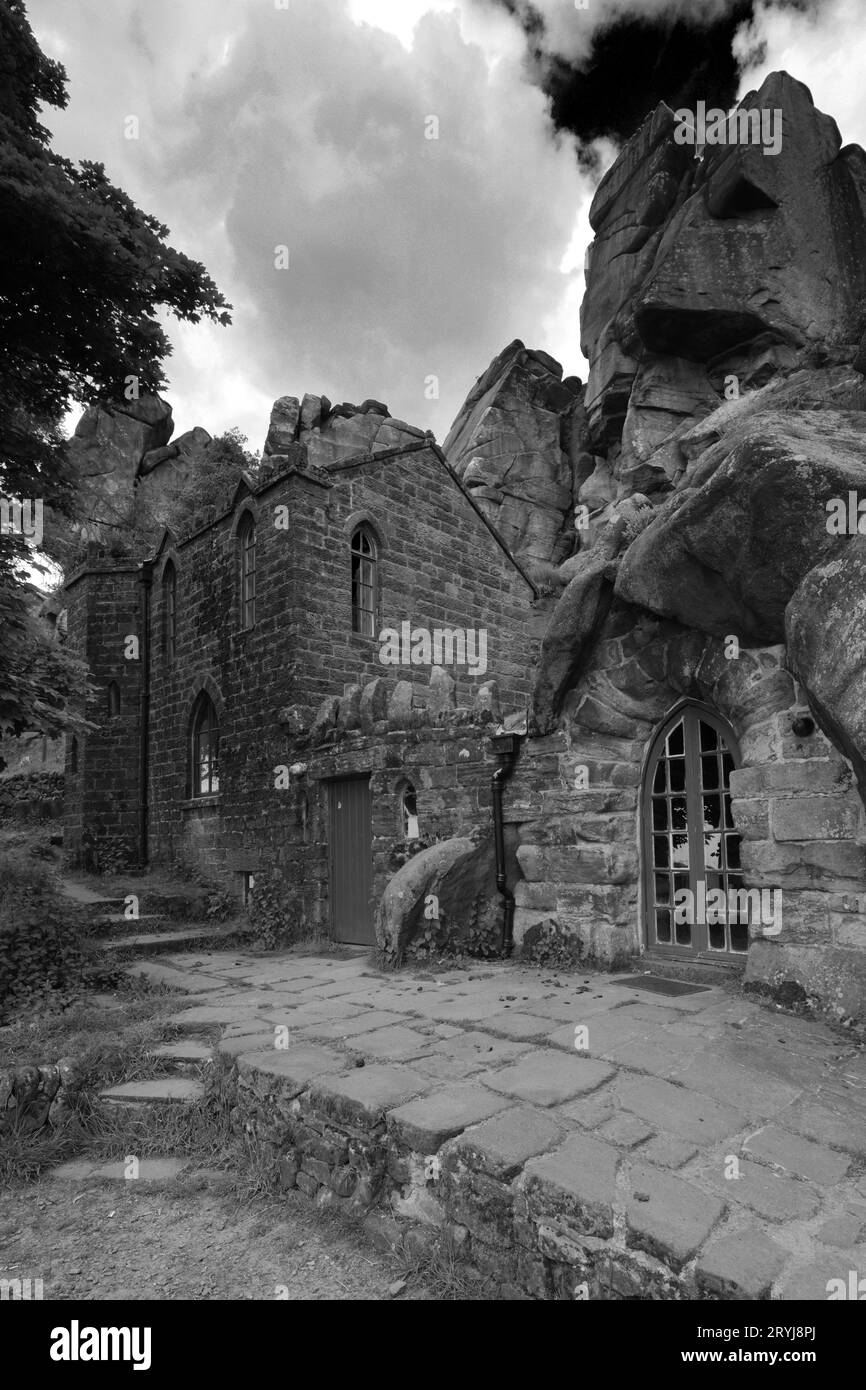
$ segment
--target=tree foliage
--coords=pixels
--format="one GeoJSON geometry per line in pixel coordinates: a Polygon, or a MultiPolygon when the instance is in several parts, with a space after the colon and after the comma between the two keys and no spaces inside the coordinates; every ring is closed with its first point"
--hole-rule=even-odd
{"type": "MultiPolygon", "coordinates": [[[[43,107],[64,108],[68,102],[64,67],[42,53],[28,23],[23,0],[0,0],[0,241],[4,253],[0,261],[0,496],[37,499],[65,515],[75,516],[75,487],[59,425],[72,405],[121,399],[128,376],[137,377],[139,392],[157,392],[165,386],[163,364],[172,348],[156,314],[166,309],[178,320],[229,323],[228,305],[202,265],[167,244],[168,229],[111,183],[102,164],[64,159],[50,148],[50,135],[39,119],[43,107]]],[[[70,682],[63,679],[64,654],[32,651],[41,638],[22,617],[21,540],[0,534],[0,707],[4,729],[49,729],[47,711],[61,707],[70,682]],[[26,679],[9,667],[13,655],[27,673],[26,679]]]]}

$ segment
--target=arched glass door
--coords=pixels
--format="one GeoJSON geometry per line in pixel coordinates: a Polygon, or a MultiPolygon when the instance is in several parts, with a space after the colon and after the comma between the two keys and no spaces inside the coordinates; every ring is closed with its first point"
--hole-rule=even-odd
{"type": "Polygon", "coordinates": [[[743,882],[740,866],[740,842],[731,817],[730,773],[739,763],[739,752],[732,729],[721,718],[701,706],[689,703],[681,707],[666,721],[653,740],[645,774],[642,805],[646,940],[648,948],[680,954],[743,957],[748,947],[748,922],[737,907],[743,882]]]}

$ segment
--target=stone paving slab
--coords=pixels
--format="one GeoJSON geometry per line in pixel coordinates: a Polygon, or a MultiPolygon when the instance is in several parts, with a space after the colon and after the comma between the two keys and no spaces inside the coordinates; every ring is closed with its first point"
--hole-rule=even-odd
{"type": "Polygon", "coordinates": [[[383,1120],[387,1112],[409,1100],[430,1090],[430,1079],[413,1071],[407,1066],[386,1065],[382,1064],[365,1067],[338,1078],[329,1078],[313,1087],[314,1097],[324,1108],[362,1128],[371,1128],[383,1120]]]}
{"type": "Polygon", "coordinates": [[[543,1106],[560,1104],[577,1096],[597,1089],[616,1074],[614,1069],[608,1065],[578,1056],[563,1056],[540,1049],[535,1049],[512,1065],[486,1077],[485,1082],[494,1089],[524,1101],[543,1106]]]}
{"type": "Polygon", "coordinates": [[[319,1047],[303,1047],[279,1049],[272,1046],[268,1049],[241,1053],[238,1058],[238,1069],[241,1074],[253,1073],[280,1078],[284,1084],[283,1092],[287,1084],[298,1095],[313,1080],[329,1074],[341,1072],[350,1064],[345,1055],[335,1050],[319,1047]]]}
{"type": "Polygon", "coordinates": [[[744,1146],[746,1151],[793,1174],[827,1186],[839,1182],[849,1170],[850,1160],[846,1155],[834,1152],[825,1146],[783,1129],[776,1125],[768,1125],[749,1137],[744,1146]]]}
{"type": "Polygon", "coordinates": [[[154,961],[142,961],[126,967],[124,973],[135,978],[144,978],[155,984],[165,984],[191,994],[202,994],[225,989],[225,981],[217,976],[209,976],[203,973],[188,971],[154,961]]]}
{"type": "Polygon", "coordinates": [[[821,1194],[803,1180],[780,1175],[771,1169],[747,1160],[738,1160],[738,1177],[726,1177],[724,1161],[701,1171],[701,1177],[706,1185],[715,1189],[725,1200],[743,1205],[770,1221],[785,1221],[812,1216],[821,1204],[821,1194]]]}
{"type": "Polygon", "coordinates": [[[679,1176],[646,1163],[634,1162],[628,1175],[632,1193],[626,1202],[627,1245],[664,1258],[675,1267],[681,1267],[698,1251],[724,1213],[725,1204],[679,1176]]]}
{"type": "Polygon", "coordinates": [[[776,1116],[778,1123],[807,1137],[850,1153],[861,1158],[866,1148],[866,1133],[862,1116],[853,1114],[839,1106],[824,1103],[804,1097],[776,1116]]]}
{"type": "Polygon", "coordinates": [[[616,1198],[616,1179],[619,1155],[614,1147],[582,1134],[571,1134],[560,1147],[542,1157],[530,1159],[524,1169],[522,1184],[529,1210],[534,1215],[562,1223],[579,1233],[604,1240],[611,1239],[614,1231],[614,1205],[616,1198]]]}
{"type": "Polygon", "coordinates": [[[747,1229],[742,1231],[721,1235],[711,1241],[697,1260],[696,1273],[699,1287],[724,1300],[764,1300],[769,1298],[773,1283],[780,1273],[789,1253],[769,1236],[760,1230],[747,1229]]]}
{"type": "Polygon", "coordinates": [[[476,1124],[509,1107],[509,1100],[494,1095],[482,1086],[467,1081],[437,1090],[428,1095],[391,1110],[388,1116],[388,1128],[411,1149],[426,1154],[435,1153],[443,1143],[471,1125],[476,1124]]]}
{"type": "Polygon", "coordinates": [[[472,1168],[502,1181],[508,1181],[517,1175],[528,1160],[558,1146],[567,1135],[567,1129],[547,1111],[530,1106],[509,1106],[500,1113],[466,1130],[450,1147],[462,1161],[472,1168]]]}
{"type": "Polygon", "coordinates": [[[700,1093],[677,1086],[665,1080],[650,1077],[640,1078],[622,1072],[615,1085],[615,1093],[622,1106],[645,1120],[659,1130],[667,1131],[700,1144],[709,1144],[728,1135],[734,1135],[745,1129],[748,1123],[746,1117],[730,1107],[721,1105],[700,1093]]]}
{"type": "Polygon", "coordinates": [[[425,1056],[430,1052],[431,1038],[402,1024],[364,1032],[351,1038],[352,1049],[365,1057],[374,1058],[382,1061],[403,1060],[425,1056]]]}

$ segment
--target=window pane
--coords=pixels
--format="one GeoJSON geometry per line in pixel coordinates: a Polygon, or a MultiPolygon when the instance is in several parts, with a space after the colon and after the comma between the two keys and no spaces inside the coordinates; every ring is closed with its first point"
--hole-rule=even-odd
{"type": "Polygon", "coordinates": [[[671,792],[681,792],[685,790],[685,762],[683,758],[671,759],[668,764],[669,782],[671,792]]]}
{"type": "Polygon", "coordinates": [[[684,751],[684,730],[682,721],[681,720],[669,734],[666,741],[667,755],[683,755],[684,751]]]}

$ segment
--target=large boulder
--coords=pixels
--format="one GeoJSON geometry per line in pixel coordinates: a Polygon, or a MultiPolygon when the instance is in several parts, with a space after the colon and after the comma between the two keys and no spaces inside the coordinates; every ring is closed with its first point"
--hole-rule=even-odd
{"type": "Polygon", "coordinates": [[[400,964],[409,944],[425,923],[425,909],[438,912],[438,922],[464,939],[471,924],[494,933],[502,916],[502,899],[497,895],[494,851],[491,840],[474,835],[454,838],[436,843],[409,859],[388,883],[377,911],[376,926],[377,941],[390,962],[400,964]]]}

